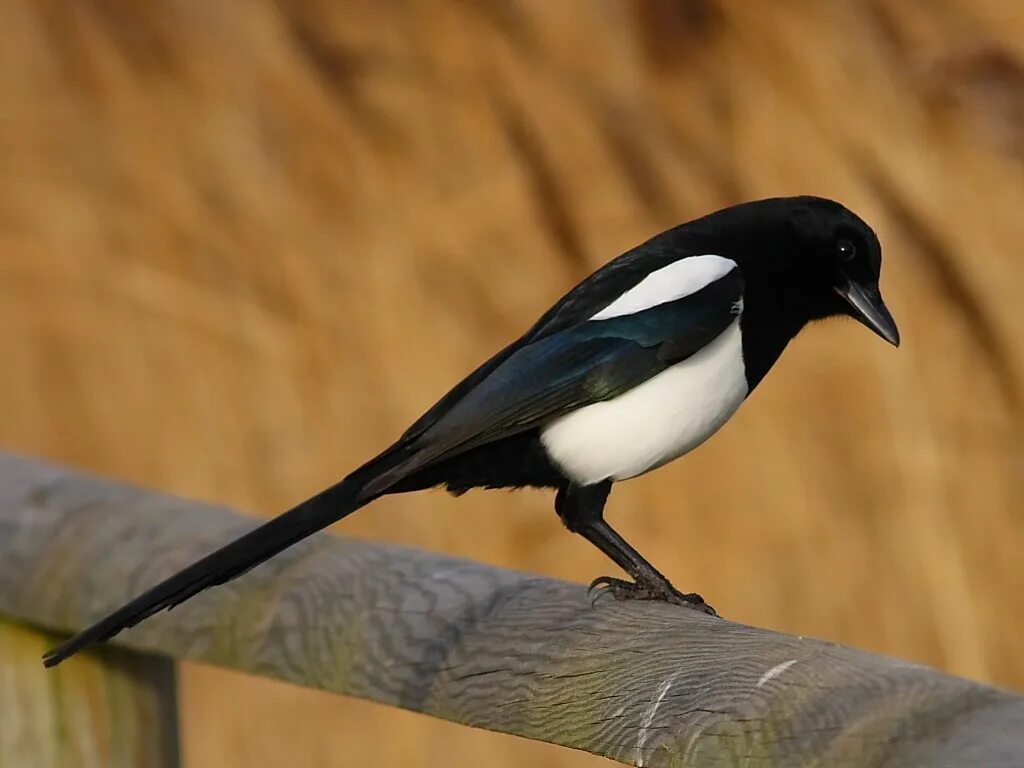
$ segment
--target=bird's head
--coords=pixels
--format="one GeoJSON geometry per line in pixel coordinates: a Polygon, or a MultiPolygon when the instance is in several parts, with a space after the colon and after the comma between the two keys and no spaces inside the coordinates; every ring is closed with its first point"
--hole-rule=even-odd
{"type": "Polygon", "coordinates": [[[872,228],[858,216],[840,204],[830,200],[819,198],[799,198],[788,223],[798,246],[793,252],[801,268],[813,283],[813,290],[819,300],[814,309],[819,317],[846,315],[852,317],[895,346],[899,346],[900,338],[898,328],[880,293],[881,245],[872,228]]]}
{"type": "Polygon", "coordinates": [[[743,268],[759,274],[764,289],[772,290],[778,298],[772,304],[789,312],[799,312],[799,322],[843,315],[853,317],[896,347],[900,341],[898,329],[880,294],[881,246],[872,228],[858,216],[837,202],[822,198],[806,196],[763,200],[728,209],[736,213],[740,227],[729,229],[746,233],[745,242],[738,244],[743,268]]]}

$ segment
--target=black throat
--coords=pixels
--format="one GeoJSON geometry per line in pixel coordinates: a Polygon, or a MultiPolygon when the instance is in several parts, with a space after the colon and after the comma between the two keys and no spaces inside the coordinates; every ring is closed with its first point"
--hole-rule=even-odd
{"type": "Polygon", "coordinates": [[[807,298],[814,295],[813,288],[771,275],[756,275],[747,280],[747,288],[744,295],[744,306],[740,323],[742,339],[745,373],[750,392],[757,386],[779,357],[791,339],[795,337],[808,322],[819,314],[809,303],[807,298]]]}

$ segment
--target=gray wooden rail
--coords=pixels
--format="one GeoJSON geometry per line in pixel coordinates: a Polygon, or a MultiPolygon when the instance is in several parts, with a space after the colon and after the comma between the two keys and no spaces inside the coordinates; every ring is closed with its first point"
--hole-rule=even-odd
{"type": "MultiPolygon", "coordinates": [[[[1024,698],[918,666],[816,640],[788,636],[712,618],[665,604],[590,602],[584,587],[422,552],[320,534],[225,587],[217,588],[116,638],[119,646],[213,664],[432,714],[437,717],[593,752],[628,764],[686,766],[1024,767],[1024,698]]],[[[252,521],[227,510],[96,479],[50,465],[0,454],[0,614],[50,630],[74,630],[252,525],[252,521]]]]}

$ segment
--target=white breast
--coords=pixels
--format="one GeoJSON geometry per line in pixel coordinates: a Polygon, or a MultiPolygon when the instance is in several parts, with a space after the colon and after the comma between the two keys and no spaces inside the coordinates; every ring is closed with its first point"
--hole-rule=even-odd
{"type": "Polygon", "coordinates": [[[738,319],[710,344],[691,357],[616,398],[587,406],[563,416],[543,428],[540,438],[549,456],[568,477],[579,484],[591,484],[607,479],[620,480],[640,475],[686,453],[707,439],[724,424],[740,405],[748,393],[743,361],[739,323],[738,319]]]}

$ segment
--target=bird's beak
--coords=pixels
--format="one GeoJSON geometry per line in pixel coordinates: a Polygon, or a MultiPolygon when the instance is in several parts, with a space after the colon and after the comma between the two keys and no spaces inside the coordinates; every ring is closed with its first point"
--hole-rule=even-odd
{"type": "Polygon", "coordinates": [[[891,314],[882,299],[877,285],[865,287],[846,278],[843,285],[835,288],[836,292],[851,305],[853,309],[852,316],[894,346],[898,347],[900,343],[899,331],[891,314]]]}

